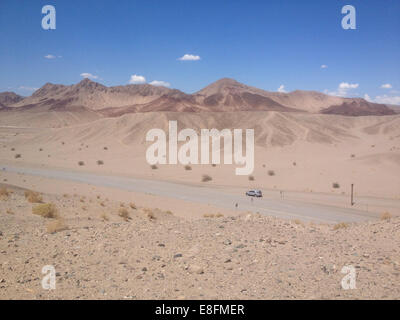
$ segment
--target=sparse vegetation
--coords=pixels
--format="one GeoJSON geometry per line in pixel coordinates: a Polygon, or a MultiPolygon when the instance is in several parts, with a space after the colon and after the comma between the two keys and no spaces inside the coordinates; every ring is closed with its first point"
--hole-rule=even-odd
{"type": "Polygon", "coordinates": [[[148,208],[144,208],[143,210],[146,216],[151,220],[155,220],[156,218],[153,211],[152,210],[148,208]]]}
{"type": "Polygon", "coordinates": [[[107,150],[108,150],[108,147],[105,147],[102,149],[107,150]]]}
{"type": "Polygon", "coordinates": [[[37,192],[30,190],[26,190],[24,193],[24,195],[28,202],[33,203],[42,203],[43,201],[43,199],[41,195],[37,192]]]}
{"type": "Polygon", "coordinates": [[[104,221],[109,221],[109,217],[104,213],[101,214],[101,219],[104,221]]]}
{"type": "Polygon", "coordinates": [[[155,170],[158,169],[157,165],[153,164],[152,166],[151,164],[151,169],[155,170]]]}
{"type": "Polygon", "coordinates": [[[14,213],[11,209],[7,209],[6,212],[7,214],[14,215],[14,213]]]}
{"type": "Polygon", "coordinates": [[[84,166],[85,165],[84,161],[79,161],[78,164],[80,166],[84,166]]]}
{"type": "Polygon", "coordinates": [[[137,209],[136,205],[134,204],[136,203],[131,202],[129,205],[131,209],[137,209]]]}
{"type": "Polygon", "coordinates": [[[9,196],[11,192],[9,191],[4,187],[0,188],[0,199],[7,199],[9,196]]]}
{"type": "Polygon", "coordinates": [[[207,182],[212,180],[212,177],[206,174],[205,173],[202,177],[202,182],[207,182]]]}
{"type": "Polygon", "coordinates": [[[15,154],[14,158],[15,157],[17,159],[22,157],[21,154],[15,154]]]}
{"type": "Polygon", "coordinates": [[[57,218],[58,216],[58,214],[57,209],[55,205],[51,203],[46,203],[42,204],[39,204],[33,207],[32,209],[32,213],[38,215],[39,215],[45,218],[57,218]]]}
{"type": "Polygon", "coordinates": [[[250,175],[249,177],[248,175],[248,180],[250,181],[254,181],[255,180],[254,176],[250,175]]]}
{"type": "Polygon", "coordinates": [[[332,186],[335,190],[336,189],[340,188],[340,184],[336,182],[332,184],[332,186]]]}
{"type": "Polygon", "coordinates": [[[333,230],[344,229],[348,227],[349,225],[348,223],[342,222],[340,223],[339,223],[335,225],[334,224],[333,230]]]}
{"type": "Polygon", "coordinates": [[[380,218],[382,219],[380,220],[389,220],[393,217],[392,216],[389,212],[384,212],[385,213],[382,213],[380,218]]]}
{"type": "Polygon", "coordinates": [[[124,219],[126,221],[127,221],[131,218],[130,217],[128,210],[125,208],[120,208],[118,212],[118,215],[124,219]]]}
{"type": "Polygon", "coordinates": [[[216,167],[216,164],[212,164],[212,167],[216,167]]]}
{"type": "Polygon", "coordinates": [[[185,170],[190,171],[188,170],[192,170],[192,169],[190,165],[185,165],[184,169],[185,167],[185,170]]]}
{"type": "Polygon", "coordinates": [[[269,176],[275,176],[275,174],[274,170],[269,170],[268,173],[269,176]]]}
{"type": "Polygon", "coordinates": [[[168,211],[167,209],[166,214],[173,215],[173,212],[169,210],[168,211]]]}
{"type": "Polygon", "coordinates": [[[57,232],[63,231],[68,229],[68,227],[65,222],[63,218],[60,217],[55,220],[48,223],[46,227],[47,231],[47,233],[52,234],[56,233],[57,232]]]}
{"type": "Polygon", "coordinates": [[[98,160],[97,163],[97,165],[103,165],[104,163],[102,160],[98,160]]]}

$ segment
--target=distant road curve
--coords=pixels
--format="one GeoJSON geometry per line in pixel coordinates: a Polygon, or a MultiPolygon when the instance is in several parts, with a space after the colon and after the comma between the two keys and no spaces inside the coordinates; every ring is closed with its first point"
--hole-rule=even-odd
{"type": "Polygon", "coordinates": [[[163,181],[105,175],[90,173],[84,173],[66,170],[20,167],[5,165],[0,165],[2,170],[8,172],[30,175],[59,180],[71,181],[103,187],[108,187],[117,189],[150,194],[192,202],[212,205],[218,207],[230,209],[235,209],[235,204],[238,203],[238,210],[243,211],[259,212],[261,214],[288,219],[296,219],[309,221],[329,223],[348,222],[357,222],[375,219],[379,216],[376,214],[358,210],[290,200],[280,200],[264,198],[251,200],[244,195],[245,190],[243,190],[243,196],[232,194],[219,189],[208,186],[197,186],[163,181]]]}

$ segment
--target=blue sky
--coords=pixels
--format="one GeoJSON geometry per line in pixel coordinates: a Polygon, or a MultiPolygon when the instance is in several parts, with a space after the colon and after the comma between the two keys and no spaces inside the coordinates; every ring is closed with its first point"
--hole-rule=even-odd
{"type": "Polygon", "coordinates": [[[72,84],[80,81],[84,73],[92,75],[94,80],[109,86],[129,83],[133,75],[138,75],[132,80],[161,81],[168,82],[171,87],[191,93],[222,77],[234,78],[238,81],[270,91],[285,90],[314,90],[348,96],[368,96],[372,101],[400,102],[400,0],[331,0],[327,1],[315,0],[246,1],[242,0],[184,1],[147,0],[115,1],[90,0],[80,1],[67,0],[59,1],[16,1],[0,0],[0,91],[13,91],[27,96],[46,82],[72,84]],[[341,9],[346,3],[356,7],[357,30],[344,30],[341,25],[342,16],[341,9]],[[41,10],[44,5],[54,5],[56,9],[56,30],[43,30],[41,26],[42,15],[41,10]],[[184,61],[178,60],[186,54],[200,56],[199,60],[184,61]]]}

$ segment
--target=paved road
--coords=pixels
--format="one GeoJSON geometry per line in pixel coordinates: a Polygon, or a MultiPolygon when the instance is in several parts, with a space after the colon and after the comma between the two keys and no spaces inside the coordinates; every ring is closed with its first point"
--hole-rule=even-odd
{"type": "Polygon", "coordinates": [[[88,173],[83,173],[74,171],[23,167],[17,167],[5,165],[0,165],[3,171],[38,176],[46,178],[71,181],[89,184],[96,186],[113,188],[141,193],[145,193],[198,203],[207,204],[223,208],[235,209],[235,203],[238,203],[238,210],[243,211],[247,211],[258,212],[262,214],[283,218],[304,220],[309,221],[333,223],[342,222],[355,222],[369,220],[378,218],[376,214],[353,209],[341,208],[332,206],[308,203],[290,200],[280,200],[264,198],[251,200],[251,198],[244,196],[245,189],[242,195],[233,194],[220,189],[207,186],[199,186],[161,181],[103,175],[88,173]]]}

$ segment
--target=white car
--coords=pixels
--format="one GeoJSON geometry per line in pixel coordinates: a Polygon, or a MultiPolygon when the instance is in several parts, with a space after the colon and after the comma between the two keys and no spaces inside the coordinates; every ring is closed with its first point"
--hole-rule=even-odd
{"type": "Polygon", "coordinates": [[[250,190],[246,192],[246,196],[257,197],[262,197],[262,193],[261,190],[250,190]]]}

